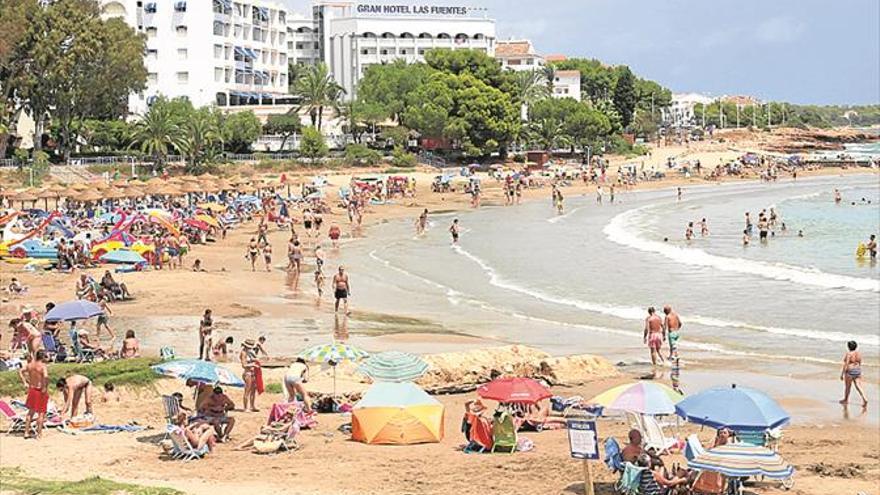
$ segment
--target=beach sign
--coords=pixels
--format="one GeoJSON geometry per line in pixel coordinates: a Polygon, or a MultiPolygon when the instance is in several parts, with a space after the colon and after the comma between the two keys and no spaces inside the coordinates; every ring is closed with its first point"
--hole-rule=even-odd
{"type": "Polygon", "coordinates": [[[571,458],[589,460],[599,460],[598,440],[596,430],[596,426],[594,421],[575,420],[568,420],[567,424],[571,458]]]}
{"type": "Polygon", "coordinates": [[[598,439],[595,421],[588,421],[582,420],[570,419],[566,421],[569,441],[570,453],[572,458],[579,459],[583,461],[584,483],[584,491],[585,495],[594,495],[594,490],[592,476],[591,461],[599,459],[598,439]]]}

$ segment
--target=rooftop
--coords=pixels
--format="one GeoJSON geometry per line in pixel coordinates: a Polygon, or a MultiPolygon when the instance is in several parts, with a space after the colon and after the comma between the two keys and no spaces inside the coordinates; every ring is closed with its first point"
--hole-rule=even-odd
{"type": "Polygon", "coordinates": [[[545,61],[550,62],[558,62],[567,60],[567,56],[560,54],[551,54],[545,56],[545,61]]]}
{"type": "Polygon", "coordinates": [[[513,40],[509,41],[496,41],[495,57],[501,58],[519,56],[536,55],[535,51],[530,41],[526,40],[513,40]]]}
{"type": "Polygon", "coordinates": [[[577,70],[557,70],[555,73],[556,77],[565,78],[571,78],[575,77],[579,78],[581,73],[577,70]]]}

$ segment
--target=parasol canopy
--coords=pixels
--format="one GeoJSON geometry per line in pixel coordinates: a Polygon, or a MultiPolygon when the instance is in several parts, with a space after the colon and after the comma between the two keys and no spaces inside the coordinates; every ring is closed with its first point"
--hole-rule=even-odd
{"type": "Polygon", "coordinates": [[[393,382],[397,383],[413,381],[424,375],[430,366],[418,356],[408,353],[393,351],[389,351],[372,355],[358,367],[357,371],[370,378],[375,382],[393,382]]]}

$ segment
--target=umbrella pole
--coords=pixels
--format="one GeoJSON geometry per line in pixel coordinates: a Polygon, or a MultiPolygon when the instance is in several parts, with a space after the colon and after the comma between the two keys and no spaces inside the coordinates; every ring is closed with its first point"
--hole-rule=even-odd
{"type": "Polygon", "coordinates": [[[336,397],[336,367],[334,364],[333,369],[333,399],[337,398],[336,397]]]}

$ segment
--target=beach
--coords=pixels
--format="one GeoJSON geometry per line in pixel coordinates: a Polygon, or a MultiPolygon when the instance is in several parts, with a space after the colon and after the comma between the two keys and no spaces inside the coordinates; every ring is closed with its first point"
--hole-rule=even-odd
{"type": "MultiPolygon", "coordinates": [[[[111,323],[118,333],[135,329],[147,355],[171,345],[181,358],[197,355],[199,318],[207,307],[215,311],[215,339],[233,335],[237,343],[263,334],[273,357],[289,360],[306,346],[339,338],[372,352],[399,350],[425,355],[524,344],[558,356],[587,353],[603,357],[615,372],[584,373],[583,384],[554,386],[555,395],[587,397],[651,371],[640,335],[647,305],[673,304],[684,320],[682,387],[687,391],[734,383],[761,388],[780,402],[793,417],[779,451],[797,468],[797,482],[790,494],[878,493],[878,340],[877,266],[854,262],[855,244],[877,229],[877,170],[825,169],[763,185],[753,178],[714,182],[679,175],[619,192],[613,205],[607,195],[597,206],[595,186],[576,181],[563,188],[566,210],[561,216],[552,212],[549,187],[525,191],[522,205],[504,206],[499,182],[483,177],[483,207],[473,212],[462,193],[430,193],[431,170],[406,173],[418,182],[416,197],[368,207],[363,228],[351,228],[342,208],[334,207],[324,224],[340,224],[344,233],[340,249],[325,248],[328,274],[344,264],[352,280],[351,316],[335,315],[329,295],[318,301],[308,265],[298,282],[284,270],[287,230],[270,228],[268,237],[277,252],[272,271],[251,271],[244,252],[257,224],[246,224],[212,245],[195,247],[188,260],[199,258],[207,271],[169,270],[117,275],[134,292],[134,300],[115,304],[111,323]],[[870,402],[867,412],[837,405],[842,386],[837,376],[847,340],[858,339],[865,359],[864,377],[870,402]],[[787,233],[777,230],[767,245],[743,250],[739,238],[741,213],[773,206],[790,225],[787,233]],[[837,187],[855,201],[874,197],[872,205],[841,205],[866,217],[829,238],[819,234],[842,225],[829,209],[825,224],[815,222],[837,187]],[[683,240],[685,223],[708,215],[711,234],[690,244],[683,240]],[[424,208],[431,212],[426,235],[414,238],[413,222],[424,208]],[[447,228],[455,216],[463,224],[460,244],[450,247],[447,228]]],[[[473,392],[438,397],[446,407],[445,436],[440,444],[386,448],[352,442],[337,428],[349,420],[339,415],[320,415],[317,430],[302,432],[300,451],[265,457],[221,447],[214,456],[188,464],[160,460],[154,441],[165,425],[159,395],[184,388],[177,380],[160,380],[153,389],[123,390],[121,402],[97,405],[102,423],[135,420],[155,430],[95,437],[53,434],[37,443],[16,437],[0,436],[0,467],[20,467],[31,476],[74,480],[96,475],[148,485],[171,486],[188,493],[229,493],[243,489],[271,493],[388,493],[479,491],[489,493],[581,493],[581,463],[569,459],[565,430],[525,434],[535,442],[535,451],[509,457],[465,455],[455,449],[463,443],[459,419],[473,392]],[[77,463],[43,463],[45,459],[79,458],[77,463]]],[[[13,272],[29,287],[28,295],[5,300],[0,314],[7,321],[27,306],[71,299],[78,274],[13,272]]],[[[633,163],[660,171],[668,157],[700,161],[707,167],[738,157],[752,142],[653,148],[651,157],[612,160],[612,168],[633,163]]],[[[239,439],[258,429],[263,413],[237,413],[239,439]]],[[[361,171],[327,173],[329,198],[361,171]]],[[[625,437],[627,426],[620,420],[600,420],[600,436],[625,437]]],[[[611,493],[612,474],[597,465],[598,493],[611,493]]],[[[342,389],[364,390],[364,381],[348,375],[342,389]]],[[[329,372],[325,369],[313,389],[329,393],[329,372]]],[[[282,398],[269,392],[257,400],[263,409],[282,398]]],[[[711,439],[709,433],[688,425],[683,431],[711,439]]],[[[767,483],[757,493],[783,492],[767,483]]],[[[4,283],[14,267],[2,264],[4,283]]],[[[657,379],[668,381],[664,367],[657,379]]]]}

